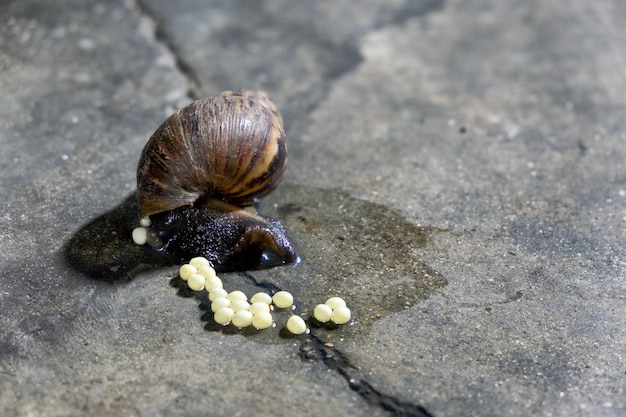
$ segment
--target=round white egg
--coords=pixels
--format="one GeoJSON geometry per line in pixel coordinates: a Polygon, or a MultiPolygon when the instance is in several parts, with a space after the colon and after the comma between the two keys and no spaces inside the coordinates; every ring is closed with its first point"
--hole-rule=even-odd
{"type": "Polygon", "coordinates": [[[320,322],[325,323],[332,319],[331,318],[333,313],[333,312],[332,308],[326,304],[319,304],[315,306],[313,316],[320,322]]]}
{"type": "Polygon", "coordinates": [[[293,303],[293,297],[289,292],[285,291],[279,291],[273,295],[272,300],[274,305],[279,308],[286,308],[290,307],[293,303]]]}
{"type": "Polygon", "coordinates": [[[288,331],[296,335],[304,333],[307,329],[305,321],[301,317],[296,315],[292,315],[287,321],[286,326],[288,331]]]}

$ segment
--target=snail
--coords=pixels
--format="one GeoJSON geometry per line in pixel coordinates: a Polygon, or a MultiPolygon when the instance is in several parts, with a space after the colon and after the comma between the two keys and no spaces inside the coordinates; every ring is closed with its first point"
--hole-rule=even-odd
{"type": "Polygon", "coordinates": [[[287,164],[287,146],[280,113],[266,93],[260,91],[243,90],[223,92],[217,96],[194,102],[174,113],[151,136],[141,154],[137,170],[137,198],[139,215],[144,225],[149,225],[146,232],[147,249],[166,252],[177,261],[181,262],[195,256],[205,256],[221,271],[261,268],[294,262],[297,256],[280,223],[245,209],[257,202],[276,188],[282,179],[287,164]]]}

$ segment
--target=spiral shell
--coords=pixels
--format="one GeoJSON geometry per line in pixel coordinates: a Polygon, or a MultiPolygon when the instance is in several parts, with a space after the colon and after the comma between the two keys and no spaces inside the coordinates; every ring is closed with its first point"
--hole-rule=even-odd
{"type": "Polygon", "coordinates": [[[239,206],[250,205],[276,188],[282,178],[287,162],[287,146],[280,113],[265,92],[242,90],[224,92],[217,96],[194,102],[173,114],[152,135],[142,152],[137,171],[137,194],[140,216],[143,217],[185,206],[198,205],[207,200],[217,199],[239,206]]]}

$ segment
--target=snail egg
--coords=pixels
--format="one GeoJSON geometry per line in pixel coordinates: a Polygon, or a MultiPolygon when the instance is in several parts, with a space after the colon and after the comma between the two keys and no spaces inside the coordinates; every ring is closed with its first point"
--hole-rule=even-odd
{"type": "Polygon", "coordinates": [[[220,308],[223,307],[230,307],[231,302],[228,298],[224,297],[219,297],[212,301],[211,308],[212,311],[215,312],[220,308]]]}
{"type": "Polygon", "coordinates": [[[151,221],[149,217],[145,217],[141,219],[140,218],[140,222],[141,226],[147,227],[151,225],[151,221]]]}
{"type": "Polygon", "coordinates": [[[306,324],[305,322],[301,317],[296,315],[292,315],[287,321],[286,326],[288,330],[292,333],[297,335],[305,332],[307,328],[306,329],[306,324]]]}
{"type": "Polygon", "coordinates": [[[346,307],[346,302],[340,297],[332,297],[328,299],[327,299],[325,303],[327,305],[333,309],[333,310],[337,308],[338,307],[346,307]]]}
{"type": "Polygon", "coordinates": [[[193,257],[189,262],[189,264],[194,266],[197,268],[204,265],[209,265],[210,267],[210,263],[206,258],[202,257],[193,257]]]}
{"type": "Polygon", "coordinates": [[[319,304],[315,306],[313,316],[314,314],[315,320],[316,319],[321,322],[325,323],[332,319],[331,318],[333,314],[333,309],[329,306],[326,304],[319,304]]]}
{"type": "Polygon", "coordinates": [[[215,287],[213,288],[209,288],[208,291],[209,291],[208,298],[210,301],[214,301],[218,298],[226,298],[227,300],[227,295],[228,295],[227,291],[220,287],[215,287]]]}
{"type": "Polygon", "coordinates": [[[276,293],[275,293],[272,298],[274,305],[279,308],[286,308],[290,307],[293,303],[293,297],[289,292],[285,291],[280,291],[276,293]]]}
{"type": "Polygon", "coordinates": [[[223,288],[223,284],[220,278],[216,276],[212,276],[214,277],[210,277],[206,278],[205,287],[207,291],[211,291],[218,288],[222,289],[223,288]]]}
{"type": "Polygon", "coordinates": [[[252,303],[256,303],[260,302],[264,303],[268,305],[272,303],[272,298],[269,294],[262,292],[258,292],[251,297],[250,302],[252,303]]]}
{"type": "Polygon", "coordinates": [[[240,328],[246,327],[251,325],[253,317],[253,315],[250,311],[246,310],[242,310],[235,312],[231,319],[232,324],[237,327],[240,328]]]}
{"type": "Polygon", "coordinates": [[[187,286],[194,291],[200,291],[204,288],[205,282],[206,280],[204,276],[197,274],[192,274],[187,281],[187,286]]]}
{"type": "Polygon", "coordinates": [[[191,276],[192,275],[197,273],[197,268],[193,266],[188,264],[183,264],[179,269],[179,274],[181,278],[185,281],[187,281],[191,276]]]}
{"type": "Polygon", "coordinates": [[[236,299],[231,301],[230,308],[231,308],[236,312],[249,309],[250,305],[246,300],[242,299],[236,299]]]}
{"type": "Polygon", "coordinates": [[[214,268],[211,266],[207,264],[208,265],[202,265],[198,267],[197,268],[197,273],[205,277],[206,278],[216,277],[216,273],[214,268]]]}
{"type": "Polygon", "coordinates": [[[215,311],[214,315],[214,319],[216,323],[223,325],[227,325],[231,320],[235,313],[234,312],[231,308],[227,307],[221,307],[215,311]]]}
{"type": "Polygon", "coordinates": [[[350,319],[351,317],[351,313],[350,309],[344,306],[340,306],[336,308],[333,311],[331,319],[334,323],[339,324],[343,324],[347,323],[350,319]]]}
{"type": "Polygon", "coordinates": [[[247,296],[243,292],[238,290],[234,290],[229,293],[227,297],[230,301],[233,301],[238,299],[247,300],[247,296]]]}
{"type": "Polygon", "coordinates": [[[147,243],[148,237],[148,232],[146,228],[144,227],[138,227],[132,230],[132,238],[135,244],[139,245],[143,245],[147,243]]]}
{"type": "Polygon", "coordinates": [[[250,304],[249,308],[247,309],[254,314],[259,314],[257,313],[265,312],[269,313],[270,311],[269,305],[263,302],[257,302],[250,304]]]}
{"type": "Polygon", "coordinates": [[[271,326],[273,321],[272,314],[267,311],[263,311],[253,314],[252,321],[252,325],[258,330],[265,329],[271,326]]]}

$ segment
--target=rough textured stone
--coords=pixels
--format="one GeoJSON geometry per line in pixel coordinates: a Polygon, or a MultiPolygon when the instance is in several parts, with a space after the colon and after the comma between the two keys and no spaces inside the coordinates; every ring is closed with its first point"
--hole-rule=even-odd
{"type": "MultiPolygon", "coordinates": [[[[623,119],[626,103],[625,7],[620,1],[490,1],[223,1],[57,2],[7,1],[0,8],[0,190],[2,194],[0,324],[0,409],[2,415],[349,415],[493,415],[614,416],[626,413],[626,267],[626,132],[623,119]],[[279,329],[289,313],[275,314],[279,327],[261,332],[214,325],[200,297],[185,291],[173,268],[146,267],[134,280],[107,283],[89,278],[69,263],[66,246],[77,233],[109,211],[126,207],[135,187],[135,165],[144,142],[163,119],[190,99],[234,88],[264,88],[274,97],[286,121],[291,153],[285,183],[260,206],[261,211],[282,221],[298,246],[303,260],[295,266],[223,276],[227,286],[253,293],[259,287],[288,289],[296,296],[297,313],[305,314],[326,296],[342,295],[356,318],[350,326],[316,326],[303,338],[288,337],[279,329]]],[[[88,250],[123,257],[130,242],[96,234],[88,250]]],[[[126,228],[127,215],[115,227],[126,228]]]]}

